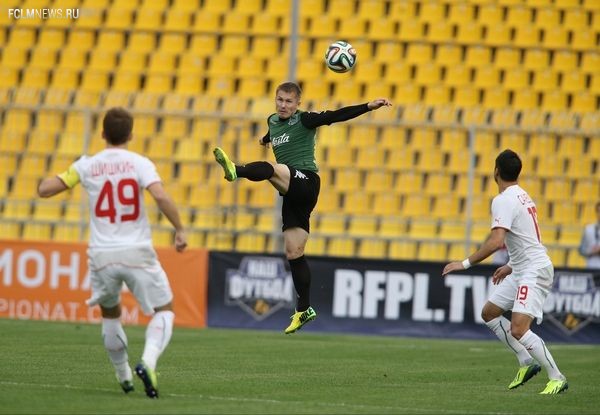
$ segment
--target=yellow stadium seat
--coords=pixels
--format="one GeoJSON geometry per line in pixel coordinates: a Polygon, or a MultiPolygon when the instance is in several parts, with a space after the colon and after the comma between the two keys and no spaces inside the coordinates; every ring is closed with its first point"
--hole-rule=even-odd
{"type": "Polygon", "coordinates": [[[393,238],[404,237],[407,232],[407,225],[405,221],[401,220],[394,216],[381,216],[380,219],[379,229],[377,235],[384,237],[389,237],[393,238]]]}
{"type": "Polygon", "coordinates": [[[163,51],[159,50],[150,55],[149,61],[149,65],[148,70],[150,74],[172,74],[175,69],[175,55],[169,51],[163,51]]]}
{"type": "Polygon", "coordinates": [[[519,110],[530,110],[538,107],[538,97],[536,93],[530,89],[525,89],[514,92],[512,105],[514,109],[519,110]]]}
{"type": "MultiPolygon", "coordinates": [[[[581,65],[580,69],[584,72],[592,74],[600,72],[600,53],[594,50],[590,51],[584,52],[582,54],[581,65]]],[[[600,91],[600,89],[596,89],[595,91],[600,91]]]]}
{"type": "Polygon", "coordinates": [[[459,25],[455,39],[458,43],[471,45],[475,44],[480,43],[483,36],[483,26],[481,26],[479,22],[475,21],[471,21],[459,25]]]}
{"type": "Polygon", "coordinates": [[[523,48],[528,48],[535,47],[539,46],[540,40],[540,32],[538,28],[532,25],[526,25],[522,26],[515,27],[515,36],[513,42],[515,46],[523,48]]]}
{"type": "Polygon", "coordinates": [[[57,62],[56,53],[54,50],[37,47],[32,52],[30,60],[29,67],[44,69],[50,69],[54,67],[57,62]]]}
{"type": "MultiPolygon", "coordinates": [[[[335,212],[326,212],[329,213],[334,213],[331,215],[324,215],[320,214],[318,220],[315,224],[315,231],[325,234],[329,235],[333,235],[342,234],[346,232],[346,218],[343,216],[341,216],[335,212]]],[[[318,212],[323,213],[325,212],[319,209],[318,208],[318,212]]]]}
{"type": "Polygon", "coordinates": [[[587,28],[581,28],[577,30],[573,30],[571,45],[574,50],[584,51],[597,49],[596,37],[596,33],[592,30],[587,28]]]}
{"type": "Polygon", "coordinates": [[[51,240],[51,225],[47,224],[24,223],[23,232],[23,239],[28,240],[51,240]]]}
{"type": "Polygon", "coordinates": [[[237,236],[235,249],[239,252],[247,252],[258,253],[266,251],[266,235],[253,233],[249,234],[244,233],[237,236]]]}
{"type": "Polygon", "coordinates": [[[18,27],[12,29],[10,33],[8,44],[9,46],[27,50],[28,49],[34,46],[36,37],[36,31],[32,28],[28,28],[18,27]]]}
{"type": "Polygon", "coordinates": [[[112,72],[116,66],[116,52],[108,50],[100,49],[95,49],[90,52],[89,68],[91,68],[95,71],[102,72],[112,72]]]}
{"type": "Polygon", "coordinates": [[[525,51],[523,67],[529,70],[539,71],[547,68],[550,66],[549,61],[549,55],[548,51],[540,49],[529,49],[525,51]]]}
{"type": "Polygon", "coordinates": [[[81,89],[84,90],[94,92],[101,92],[105,91],[108,87],[108,75],[106,72],[96,71],[84,71],[81,84],[81,89]]]}
{"type": "Polygon", "coordinates": [[[472,67],[478,68],[483,67],[488,67],[491,62],[491,49],[486,47],[480,46],[471,46],[466,49],[465,62],[467,66],[472,67]]]}
{"type": "Polygon", "coordinates": [[[431,203],[430,198],[419,194],[409,194],[404,197],[404,201],[403,206],[401,211],[403,216],[410,217],[419,217],[425,212],[430,212],[431,203]]]}
{"type": "Polygon", "coordinates": [[[582,91],[572,96],[571,110],[581,113],[592,113],[597,111],[596,101],[596,97],[591,93],[586,91],[582,91]]]}
{"type": "Polygon", "coordinates": [[[145,53],[132,50],[120,55],[119,69],[118,73],[126,72],[130,73],[139,74],[146,70],[147,66],[147,58],[145,53]]]}
{"type": "Polygon", "coordinates": [[[543,33],[542,45],[548,48],[555,49],[568,48],[568,33],[566,29],[561,25],[546,29],[543,33]]]}
{"type": "MultiPolygon", "coordinates": [[[[416,20],[408,20],[400,22],[399,36],[398,36],[401,41],[419,41],[424,39],[424,25],[420,21],[416,20]]],[[[413,45],[412,43],[408,45],[413,45]]]]}
{"type": "MultiPolygon", "coordinates": [[[[511,107],[499,109],[491,112],[491,124],[495,126],[501,127],[505,127],[510,128],[517,124],[517,111],[511,107]]],[[[524,143],[525,139],[522,138],[520,142],[524,143]]],[[[505,148],[506,147],[501,144],[501,147],[505,148]]]]}
{"type": "Polygon", "coordinates": [[[110,51],[119,52],[124,48],[125,42],[125,37],[123,33],[119,32],[109,31],[104,32],[100,32],[96,46],[96,48],[105,50],[110,51]]]}
{"type": "Polygon", "coordinates": [[[575,71],[564,73],[562,77],[561,88],[564,92],[571,93],[575,93],[583,91],[586,89],[586,76],[582,72],[575,70],[575,71]]]}
{"type": "Polygon", "coordinates": [[[537,7],[535,15],[535,25],[539,28],[543,29],[547,29],[555,26],[560,25],[560,14],[558,9],[553,7],[537,7]]]}
{"type": "Polygon", "coordinates": [[[475,15],[475,9],[473,5],[467,3],[457,2],[449,4],[448,21],[453,24],[458,24],[458,25],[467,23],[473,20],[475,15]]]}
{"type": "Polygon", "coordinates": [[[389,251],[388,255],[390,259],[415,260],[417,259],[417,243],[412,241],[391,241],[389,245],[389,251]]]}
{"type": "Polygon", "coordinates": [[[29,201],[19,200],[14,199],[16,198],[10,198],[4,201],[3,219],[16,219],[21,220],[29,218],[31,209],[31,205],[29,201]]]}
{"type": "Polygon", "coordinates": [[[377,218],[373,216],[354,216],[350,218],[348,228],[348,234],[355,236],[373,236],[376,234],[377,222],[377,218]]]}
{"type": "MultiPolygon", "coordinates": [[[[362,35],[366,34],[366,28],[367,22],[363,17],[356,15],[349,15],[339,20],[339,28],[336,33],[342,38],[351,40],[354,46],[356,46],[354,43],[354,39],[362,35]]],[[[323,49],[323,53],[325,52],[323,49]]]]}
{"type": "Polygon", "coordinates": [[[504,108],[508,106],[508,91],[507,91],[501,87],[494,87],[484,90],[483,105],[485,108],[494,109],[504,108]]]}
{"type": "MultiPolygon", "coordinates": [[[[570,198],[572,193],[572,189],[571,180],[562,178],[555,179],[550,179],[546,181],[544,189],[544,195],[546,200],[553,201],[560,201],[566,198],[570,198]]],[[[557,166],[556,162],[554,165],[557,166]]],[[[540,159],[542,160],[546,158],[540,159]]]]}
{"type": "Polygon", "coordinates": [[[423,242],[419,244],[417,259],[425,261],[442,261],[446,259],[447,255],[447,246],[445,243],[433,242],[423,242]]]}
{"type": "Polygon", "coordinates": [[[33,216],[31,217],[35,220],[50,221],[58,221],[61,217],[62,211],[62,207],[60,202],[52,201],[54,202],[38,202],[34,204],[33,216]]]}
{"type": "Polygon", "coordinates": [[[581,7],[574,8],[565,10],[562,26],[566,29],[575,31],[579,31],[588,26],[587,19],[588,21],[587,14],[581,7]]]}
{"type": "Polygon", "coordinates": [[[30,106],[39,104],[41,99],[41,89],[33,88],[29,88],[20,88],[15,91],[13,96],[12,103],[19,105],[25,105],[30,106]]]}
{"type": "Polygon", "coordinates": [[[0,233],[3,237],[3,239],[11,239],[15,240],[21,238],[21,234],[20,230],[21,226],[19,223],[5,222],[0,222],[0,233]]]}
{"type": "Polygon", "coordinates": [[[416,67],[416,73],[415,80],[418,84],[427,86],[436,84],[440,81],[441,77],[441,71],[439,67],[433,63],[424,63],[416,67]]]}
{"type": "Polygon", "coordinates": [[[537,91],[555,91],[558,86],[558,77],[556,72],[551,68],[544,69],[534,72],[533,83],[533,89],[537,91]]]}
{"type": "Polygon", "coordinates": [[[21,85],[22,87],[41,88],[46,88],[48,85],[49,73],[47,69],[42,69],[33,67],[29,67],[23,70],[21,85]]]}
{"type": "Polygon", "coordinates": [[[500,74],[498,70],[494,66],[490,65],[488,66],[482,66],[476,69],[473,84],[478,88],[484,89],[493,87],[500,84],[499,80],[500,78],[500,74]]]}
{"type": "Polygon", "coordinates": [[[504,81],[503,85],[506,89],[514,91],[517,90],[522,90],[528,87],[530,83],[529,80],[529,72],[523,68],[518,67],[506,72],[505,73],[504,81]]]}
{"type": "Polygon", "coordinates": [[[541,109],[548,111],[563,111],[567,109],[567,98],[565,93],[559,90],[553,91],[547,91],[542,94],[541,109]]]}
{"type": "Polygon", "coordinates": [[[58,29],[46,29],[41,31],[40,30],[39,38],[37,44],[37,46],[42,48],[46,50],[55,51],[62,48],[64,46],[66,33],[65,31],[58,29]]]}
{"type": "Polygon", "coordinates": [[[132,25],[136,32],[143,31],[153,31],[157,28],[162,26],[162,10],[159,10],[147,8],[142,8],[137,10],[135,23],[132,25]]]}
{"type": "Polygon", "coordinates": [[[234,56],[232,57],[245,56],[248,52],[248,38],[244,35],[227,35],[229,36],[224,36],[221,42],[221,54],[224,56],[234,56]]]}
{"type": "Polygon", "coordinates": [[[127,53],[121,55],[121,61],[131,52],[136,52],[142,55],[154,51],[156,47],[156,37],[153,33],[149,32],[136,32],[131,33],[127,46],[127,53]]]}
{"type": "Polygon", "coordinates": [[[144,85],[144,91],[149,93],[162,94],[169,92],[173,90],[173,80],[170,75],[162,74],[151,74],[146,77],[146,81],[144,85]]]}
{"type": "Polygon", "coordinates": [[[400,200],[398,195],[394,193],[385,192],[381,193],[376,193],[373,199],[373,213],[384,216],[389,215],[397,215],[400,209],[400,200]]]}
{"type": "Polygon", "coordinates": [[[408,45],[406,57],[406,61],[412,64],[427,63],[432,61],[433,54],[431,45],[425,44],[412,43],[408,45]]]}
{"type": "Polygon", "coordinates": [[[431,214],[433,218],[437,218],[445,220],[452,219],[458,219],[461,213],[460,209],[461,207],[459,198],[455,195],[451,194],[435,196],[433,207],[431,214]]]}
{"type": "Polygon", "coordinates": [[[118,72],[113,80],[112,89],[116,91],[127,92],[135,92],[139,91],[140,87],[140,76],[134,73],[118,72]]]}
{"type": "MultiPolygon", "coordinates": [[[[388,40],[394,38],[396,34],[397,30],[397,23],[393,20],[386,17],[381,17],[375,20],[371,19],[369,27],[369,38],[379,41],[384,40],[388,40]]],[[[323,26],[328,28],[332,26],[330,26],[323,26]]]]}
{"type": "Polygon", "coordinates": [[[50,84],[50,88],[63,89],[75,89],[78,85],[79,82],[78,77],[78,71],[71,69],[58,67],[53,71],[52,80],[50,84]]]}
{"type": "Polygon", "coordinates": [[[245,14],[229,13],[224,15],[223,22],[220,29],[221,32],[226,34],[237,33],[246,33],[250,26],[250,16],[245,14]]]}
{"type": "Polygon", "coordinates": [[[527,26],[531,25],[532,19],[532,9],[524,6],[518,6],[514,7],[507,7],[507,16],[506,21],[510,26],[514,27],[518,27],[527,26]]]}
{"type": "Polygon", "coordinates": [[[133,10],[125,10],[112,7],[107,10],[107,14],[104,23],[103,27],[107,29],[114,30],[123,30],[131,27],[133,19],[133,10]]]}
{"type": "MultiPolygon", "coordinates": [[[[480,196],[475,196],[473,199],[471,215],[471,220],[490,220],[490,214],[491,200],[488,196],[482,195],[480,196]]],[[[489,222],[486,225],[486,235],[489,230],[489,222]]],[[[467,209],[465,205],[465,217],[467,213],[467,209]]],[[[491,172],[492,167],[488,168],[491,172]]],[[[483,239],[482,237],[478,239],[483,239]]]]}
{"type": "Polygon", "coordinates": [[[359,241],[358,252],[358,256],[362,258],[387,258],[387,242],[382,240],[363,239],[359,241]]]}
{"type": "MultiPolygon", "coordinates": [[[[341,208],[340,193],[332,187],[329,191],[320,193],[317,205],[317,211],[321,213],[334,213],[339,212],[341,208]]],[[[274,200],[274,196],[270,196],[271,200],[274,200]]],[[[264,198],[266,201],[266,194],[264,198]]]]}
{"type": "Polygon", "coordinates": [[[417,240],[426,239],[433,239],[437,238],[438,232],[438,223],[430,220],[420,221],[422,220],[413,220],[409,226],[408,236],[413,239],[419,239],[417,240]]]}
{"type": "Polygon", "coordinates": [[[511,47],[501,47],[496,50],[496,56],[494,61],[494,65],[499,69],[512,69],[518,67],[520,64],[520,54],[519,50],[511,47]]]}
{"type": "Polygon", "coordinates": [[[480,6],[478,17],[480,24],[486,24],[490,25],[497,24],[503,22],[503,11],[502,7],[495,2],[491,2],[480,6]]]}
{"type": "Polygon", "coordinates": [[[345,238],[330,238],[327,250],[328,255],[332,256],[343,257],[351,257],[355,255],[355,242],[353,239],[345,238]]]}
{"type": "Polygon", "coordinates": [[[85,64],[85,56],[86,52],[83,50],[67,48],[61,51],[60,58],[59,67],[62,68],[76,70],[80,70],[84,68],[85,64]]]}
{"type": "Polygon", "coordinates": [[[372,198],[370,193],[363,191],[351,191],[346,193],[345,197],[344,208],[344,212],[354,215],[360,215],[369,214],[371,211],[371,202],[372,198]]]}
{"type": "Polygon", "coordinates": [[[0,88],[6,88],[4,89],[13,88],[18,82],[19,69],[15,68],[11,68],[2,66],[0,68],[0,88]]]}
{"type": "Polygon", "coordinates": [[[486,26],[484,42],[486,45],[502,47],[508,44],[512,43],[511,37],[511,33],[512,29],[507,25],[498,23],[487,27],[486,26]]]}
{"type": "Polygon", "coordinates": [[[567,267],[572,268],[585,268],[586,266],[586,262],[584,257],[582,257],[577,248],[571,248],[568,250],[567,259],[567,267]]]}

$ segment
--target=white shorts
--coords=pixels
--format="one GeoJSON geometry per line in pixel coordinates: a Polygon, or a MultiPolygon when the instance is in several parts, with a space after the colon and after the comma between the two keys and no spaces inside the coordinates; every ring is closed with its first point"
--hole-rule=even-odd
{"type": "Polygon", "coordinates": [[[138,301],[144,313],[150,315],[154,313],[154,309],[172,301],[173,295],[165,272],[158,260],[153,247],[135,247],[135,248],[115,250],[88,250],[88,263],[91,276],[91,283],[92,297],[85,302],[89,306],[100,305],[106,308],[114,307],[120,303],[120,294],[124,283],[138,301]]]}
{"type": "Polygon", "coordinates": [[[505,278],[494,290],[490,296],[489,301],[504,310],[525,314],[537,319],[537,324],[541,324],[543,317],[543,306],[552,286],[554,275],[554,270],[552,265],[536,270],[528,270],[518,275],[514,273],[505,278]]]}

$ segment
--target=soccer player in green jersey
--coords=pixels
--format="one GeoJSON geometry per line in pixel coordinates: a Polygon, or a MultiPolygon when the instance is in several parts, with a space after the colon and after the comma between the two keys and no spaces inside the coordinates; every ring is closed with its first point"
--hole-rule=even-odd
{"type": "Polygon", "coordinates": [[[285,330],[286,335],[294,332],[316,317],[316,312],[310,305],[310,292],[311,274],[304,253],[310,230],[309,218],[317,202],[320,189],[320,181],[315,156],[315,143],[316,129],[321,126],[348,120],[384,106],[391,106],[391,102],[386,98],[379,98],[364,104],[344,107],[334,111],[306,112],[298,109],[301,101],[301,89],[296,83],[286,82],[277,87],[275,100],[276,112],[267,118],[268,131],[259,141],[259,145],[272,146],[277,163],[262,161],[253,162],[245,165],[235,165],[221,148],[214,148],[214,154],[217,162],[223,167],[226,180],[233,181],[240,177],[253,181],[268,181],[283,196],[282,217],[285,251],[290,267],[297,295],[296,311],[291,318],[291,323],[285,330]]]}

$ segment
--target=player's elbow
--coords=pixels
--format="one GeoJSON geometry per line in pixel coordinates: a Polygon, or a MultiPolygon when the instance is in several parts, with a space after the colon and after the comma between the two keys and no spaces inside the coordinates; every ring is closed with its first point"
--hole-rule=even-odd
{"type": "Polygon", "coordinates": [[[43,181],[38,185],[37,192],[39,197],[44,198],[48,198],[52,196],[53,194],[49,186],[48,187],[44,181],[43,181]]]}

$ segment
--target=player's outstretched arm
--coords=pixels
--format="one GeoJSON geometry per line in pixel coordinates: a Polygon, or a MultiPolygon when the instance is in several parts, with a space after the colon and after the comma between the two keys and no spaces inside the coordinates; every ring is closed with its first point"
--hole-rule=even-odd
{"type": "Polygon", "coordinates": [[[346,121],[355,118],[368,112],[379,108],[383,106],[391,106],[391,102],[386,98],[378,98],[378,99],[362,104],[347,106],[334,110],[330,110],[318,112],[305,112],[301,114],[301,121],[304,126],[311,129],[326,125],[329,125],[333,123],[346,121]]]}
{"type": "Polygon", "coordinates": [[[64,191],[68,189],[68,188],[64,182],[56,176],[43,179],[38,186],[37,192],[40,197],[45,198],[51,197],[64,191]]]}
{"type": "Polygon", "coordinates": [[[442,276],[445,276],[452,272],[468,269],[471,265],[475,265],[493,254],[494,252],[503,247],[507,230],[503,228],[497,227],[492,230],[490,234],[479,250],[463,261],[455,261],[448,264],[443,268],[442,276]]]}
{"type": "Polygon", "coordinates": [[[370,110],[373,110],[378,109],[384,106],[392,106],[392,104],[390,100],[386,98],[378,98],[369,102],[367,105],[370,110]]]}
{"type": "Polygon", "coordinates": [[[175,228],[175,247],[177,251],[182,252],[187,246],[187,241],[177,208],[175,204],[165,190],[161,182],[156,182],[148,186],[147,189],[155,200],[158,206],[161,211],[175,228]]]}

